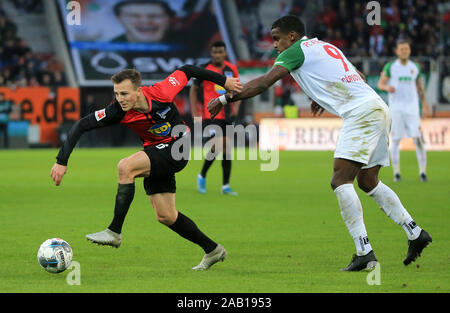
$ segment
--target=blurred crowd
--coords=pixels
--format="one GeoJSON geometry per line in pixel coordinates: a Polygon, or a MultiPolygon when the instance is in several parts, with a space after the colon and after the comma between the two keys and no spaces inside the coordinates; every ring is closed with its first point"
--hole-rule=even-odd
{"type": "Polygon", "coordinates": [[[25,12],[38,13],[42,13],[43,11],[43,5],[42,0],[10,0],[14,5],[16,9],[22,12],[27,13],[25,12]]]}
{"type": "MultiPolygon", "coordinates": [[[[370,57],[377,56],[393,56],[396,41],[400,39],[408,39],[412,44],[412,56],[428,56],[435,57],[441,54],[449,55],[449,44],[440,45],[440,34],[441,24],[438,8],[439,0],[379,0],[381,11],[380,25],[369,25],[367,21],[368,14],[373,11],[366,8],[366,1],[341,0],[324,0],[319,2],[302,0],[293,0],[291,1],[280,1],[279,16],[290,14],[298,16],[306,22],[307,34],[329,42],[339,47],[346,56],[370,57]]],[[[270,29],[264,29],[259,14],[261,0],[236,0],[240,12],[246,21],[243,25],[243,32],[251,51],[252,58],[258,57],[258,47],[271,49],[270,29]],[[248,16],[254,17],[252,23],[248,23],[248,16]]],[[[443,23],[448,23],[448,16],[444,16],[443,23]]],[[[444,29],[448,29],[448,25],[444,25],[444,29]]]]}
{"type": "MultiPolygon", "coordinates": [[[[8,86],[13,88],[35,86],[46,86],[54,88],[61,86],[66,85],[63,64],[58,60],[54,54],[39,54],[33,53],[32,49],[28,46],[27,42],[18,36],[18,30],[17,26],[14,22],[6,13],[0,2],[0,86],[8,86]]],[[[13,2],[18,5],[25,5],[21,8],[28,11],[35,9],[39,11],[41,7],[35,4],[36,1],[28,0],[17,0],[13,2]]]]}
{"type": "Polygon", "coordinates": [[[356,1],[337,0],[333,1],[325,1],[324,9],[318,13],[315,31],[316,35],[337,46],[348,56],[390,56],[394,55],[393,49],[398,39],[408,39],[412,44],[412,56],[426,56],[437,57],[443,48],[439,46],[440,20],[438,10],[438,0],[391,0],[380,1],[381,15],[380,25],[368,25],[367,16],[373,9],[367,10],[364,2],[356,1]]]}

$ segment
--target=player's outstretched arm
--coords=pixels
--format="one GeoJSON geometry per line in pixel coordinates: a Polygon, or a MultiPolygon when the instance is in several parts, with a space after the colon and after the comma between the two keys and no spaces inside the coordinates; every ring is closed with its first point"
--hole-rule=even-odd
{"type": "Polygon", "coordinates": [[[239,93],[228,94],[211,100],[208,104],[207,108],[213,118],[219,113],[222,108],[224,104],[229,103],[235,101],[247,99],[255,96],[265,91],[277,81],[290,73],[285,67],[276,65],[269,72],[264,75],[254,79],[245,84],[242,91],[239,93]]]}
{"type": "Polygon", "coordinates": [[[229,91],[233,91],[238,92],[242,91],[243,86],[240,82],[239,78],[229,77],[224,76],[212,71],[199,67],[191,65],[184,65],[179,69],[185,73],[188,80],[191,78],[196,78],[200,80],[207,80],[215,83],[223,87],[229,91]]]}
{"type": "Polygon", "coordinates": [[[52,167],[50,175],[57,186],[59,186],[63,177],[67,170],[67,165],[69,157],[82,134],[90,130],[114,124],[120,121],[124,114],[117,102],[113,102],[104,109],[90,114],[77,121],[68,133],[66,141],[63,144],[56,158],[57,159],[56,163],[52,167]]]}

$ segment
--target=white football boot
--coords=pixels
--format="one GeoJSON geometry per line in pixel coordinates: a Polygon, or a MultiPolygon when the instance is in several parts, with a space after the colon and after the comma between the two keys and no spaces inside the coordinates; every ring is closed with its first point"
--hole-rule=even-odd
{"type": "Polygon", "coordinates": [[[206,270],[210,268],[211,266],[220,261],[223,262],[226,257],[227,253],[225,249],[222,245],[218,244],[216,248],[211,252],[207,254],[205,254],[200,264],[192,268],[194,270],[206,270]]]}
{"type": "Polygon", "coordinates": [[[119,248],[121,244],[122,239],[122,235],[112,231],[111,230],[107,228],[106,230],[92,234],[90,234],[86,235],[86,239],[94,243],[101,245],[108,245],[117,248],[119,248]]]}

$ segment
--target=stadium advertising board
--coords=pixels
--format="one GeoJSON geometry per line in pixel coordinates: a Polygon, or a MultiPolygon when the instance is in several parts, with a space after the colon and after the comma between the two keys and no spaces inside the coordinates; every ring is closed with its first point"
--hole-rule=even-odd
{"type": "Polygon", "coordinates": [[[14,90],[6,87],[0,87],[0,93],[4,94],[6,99],[11,100],[14,104],[19,106],[20,115],[16,119],[24,121],[28,121],[30,125],[39,125],[40,135],[40,143],[47,144],[49,143],[55,146],[59,143],[57,128],[61,123],[69,121],[77,121],[80,117],[80,103],[79,88],[59,87],[54,95],[48,87],[38,87],[18,88],[14,90]]]}
{"type": "MultiPolygon", "coordinates": [[[[326,118],[310,119],[311,118],[289,119],[263,118],[260,123],[260,147],[264,150],[271,150],[275,149],[284,150],[335,150],[339,132],[342,125],[342,119],[326,118]]],[[[444,151],[450,151],[450,119],[446,118],[422,119],[422,132],[427,150],[444,151]]],[[[405,139],[401,143],[401,150],[414,150],[415,147],[411,139],[405,139]]]]}
{"type": "Polygon", "coordinates": [[[213,41],[220,39],[226,41],[229,57],[233,62],[235,58],[228,37],[218,1],[209,0],[199,1],[193,6],[189,0],[170,0],[137,2],[128,0],[80,0],[80,13],[79,25],[67,23],[64,18],[68,13],[67,0],[58,0],[59,7],[74,66],[81,86],[110,86],[110,76],[125,68],[134,68],[141,72],[144,84],[151,84],[162,79],[179,67],[185,64],[192,64],[199,65],[209,60],[209,47],[213,41]]]}

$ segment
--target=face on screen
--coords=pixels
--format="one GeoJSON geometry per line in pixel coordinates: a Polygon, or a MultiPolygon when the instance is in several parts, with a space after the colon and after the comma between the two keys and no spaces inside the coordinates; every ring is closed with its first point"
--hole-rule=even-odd
{"type": "Polygon", "coordinates": [[[140,87],[136,88],[129,79],[126,79],[121,82],[114,85],[114,94],[116,99],[119,103],[123,111],[127,112],[135,107],[137,103],[140,91],[140,87]]]}
{"type": "Polygon", "coordinates": [[[170,19],[162,6],[158,4],[150,4],[131,4],[123,6],[120,11],[118,18],[125,29],[128,40],[132,42],[157,42],[162,40],[170,24],[170,19]]]}

